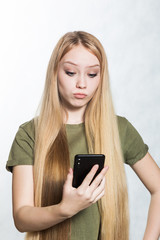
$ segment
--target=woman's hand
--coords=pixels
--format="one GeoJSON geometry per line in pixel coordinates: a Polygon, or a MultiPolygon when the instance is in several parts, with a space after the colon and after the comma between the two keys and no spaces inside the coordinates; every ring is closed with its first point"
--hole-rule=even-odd
{"type": "Polygon", "coordinates": [[[80,211],[88,207],[99,200],[104,194],[105,192],[105,175],[108,169],[108,167],[107,166],[103,168],[101,172],[99,174],[90,185],[90,183],[92,180],[95,174],[98,169],[98,165],[94,165],[90,172],[88,174],[83,181],[81,185],[77,188],[72,187],[73,176],[73,172],[72,169],[70,169],[65,183],[63,189],[63,195],[62,200],[60,204],[62,213],[63,213],[65,217],[71,217],[80,211]]]}

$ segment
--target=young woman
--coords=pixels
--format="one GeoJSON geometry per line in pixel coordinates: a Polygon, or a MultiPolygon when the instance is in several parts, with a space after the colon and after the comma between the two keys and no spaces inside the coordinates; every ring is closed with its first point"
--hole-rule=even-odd
{"type": "Polygon", "coordinates": [[[80,31],[66,33],[58,42],[52,54],[48,67],[43,98],[39,115],[32,120],[20,126],[12,146],[7,164],[7,169],[13,172],[13,214],[16,227],[20,232],[27,232],[26,239],[31,240],[66,240],[70,239],[91,240],[129,240],[129,222],[127,190],[124,166],[124,162],[130,165],[151,193],[151,200],[144,240],[157,240],[160,233],[160,170],[148,152],[148,148],[134,127],[124,118],[115,115],[112,102],[109,84],[107,60],[104,50],[100,42],[92,35],[85,32],[80,31]],[[104,168],[91,184],[90,183],[98,168],[96,164],[92,169],[78,188],[72,188],[73,173],[72,168],[75,154],[100,153],[106,155],[106,162],[104,168]]]}

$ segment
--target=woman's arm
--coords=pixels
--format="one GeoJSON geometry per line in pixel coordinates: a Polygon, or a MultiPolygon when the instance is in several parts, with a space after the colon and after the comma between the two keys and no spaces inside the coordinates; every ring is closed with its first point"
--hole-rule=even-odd
{"type": "Polygon", "coordinates": [[[148,215],[148,219],[146,228],[143,240],[158,240],[158,239],[160,235],[160,170],[159,168],[149,153],[147,153],[145,157],[141,160],[134,164],[132,167],[135,172],[151,194],[151,200],[148,215]]]}
{"type": "Polygon", "coordinates": [[[104,195],[105,179],[105,175],[107,171],[107,168],[104,168],[101,172],[96,178],[90,186],[89,184],[97,170],[97,166],[94,166],[83,182],[80,187],[76,189],[72,187],[73,172],[72,172],[71,168],[67,176],[67,179],[64,185],[62,201],[59,204],[46,207],[34,207],[34,195],[33,172],[33,166],[17,166],[13,168],[13,181],[12,185],[13,199],[13,214],[15,225],[20,232],[27,232],[44,230],[57,224],[72,216],[78,212],[94,203],[100,199],[104,195]]]}
{"type": "Polygon", "coordinates": [[[50,227],[53,225],[65,220],[65,218],[60,210],[59,205],[58,205],[47,207],[42,208],[34,207],[34,196],[33,173],[33,167],[31,166],[17,166],[13,168],[13,170],[12,191],[13,197],[13,214],[15,225],[20,232],[35,231],[42,230],[50,227]]]}

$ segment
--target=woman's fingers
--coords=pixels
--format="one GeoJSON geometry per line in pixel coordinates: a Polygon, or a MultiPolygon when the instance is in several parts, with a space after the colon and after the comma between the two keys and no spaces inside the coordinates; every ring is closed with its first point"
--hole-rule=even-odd
{"type": "Polygon", "coordinates": [[[102,170],[94,180],[90,186],[89,185],[86,191],[86,197],[87,195],[89,200],[90,202],[91,203],[95,203],[97,201],[104,195],[105,191],[105,175],[108,169],[108,167],[107,166],[102,169],[102,170]]]}
{"type": "Polygon", "coordinates": [[[105,190],[100,193],[102,194],[100,194],[94,199],[93,203],[95,203],[103,197],[105,193],[105,190]]]}
{"type": "Polygon", "coordinates": [[[97,164],[93,166],[91,170],[87,175],[80,186],[79,187],[79,188],[84,190],[88,188],[89,185],[97,171],[99,166],[98,164],[97,164]]]}
{"type": "Polygon", "coordinates": [[[104,194],[105,188],[105,175],[108,169],[108,167],[107,166],[102,169],[102,170],[94,180],[91,185],[89,185],[93,178],[98,168],[96,167],[98,166],[94,166],[91,170],[89,174],[88,174],[83,182],[79,188],[77,188],[77,194],[82,197],[83,195],[85,199],[89,201],[88,202],[92,203],[96,201],[101,198],[104,194]]]}
{"type": "Polygon", "coordinates": [[[72,186],[73,176],[73,172],[72,168],[70,168],[68,174],[67,173],[67,178],[64,185],[67,185],[72,186]]]}
{"type": "Polygon", "coordinates": [[[107,172],[108,168],[108,166],[105,166],[94,180],[90,186],[90,191],[93,192],[94,192],[97,187],[101,184],[102,180],[107,172]]]}
{"type": "Polygon", "coordinates": [[[98,200],[104,195],[105,191],[105,176],[104,176],[101,182],[94,192],[93,192],[91,201],[94,203],[98,200]]]}

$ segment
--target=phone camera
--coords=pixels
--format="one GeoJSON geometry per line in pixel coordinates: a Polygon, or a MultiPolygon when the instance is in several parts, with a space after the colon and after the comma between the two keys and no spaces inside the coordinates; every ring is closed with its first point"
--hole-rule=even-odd
{"type": "Polygon", "coordinates": [[[77,162],[78,167],[80,167],[80,159],[81,161],[80,157],[77,162]]]}

